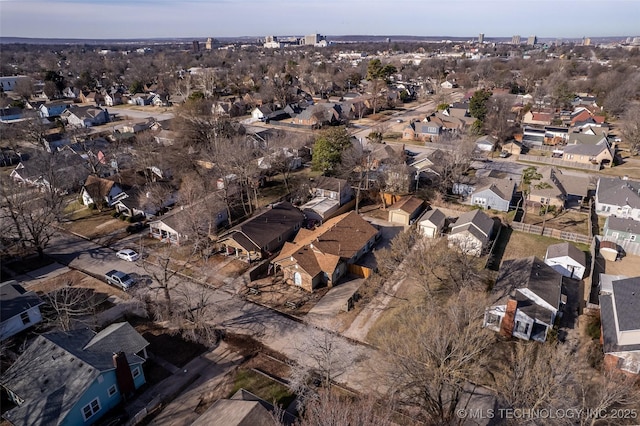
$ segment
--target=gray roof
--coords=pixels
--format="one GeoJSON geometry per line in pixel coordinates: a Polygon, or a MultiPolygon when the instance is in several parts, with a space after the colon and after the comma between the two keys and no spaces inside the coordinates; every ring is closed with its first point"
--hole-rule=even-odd
{"type": "MultiPolygon", "coordinates": [[[[120,348],[127,349],[139,347],[140,340],[129,347],[131,340],[131,330],[117,323],[97,334],[90,330],[83,329],[66,332],[54,332],[40,335],[5,373],[0,380],[1,384],[24,400],[23,404],[7,412],[4,416],[16,425],[44,425],[59,424],[101,373],[113,369],[113,353],[120,348]],[[120,336],[125,343],[112,343],[118,341],[120,336]],[[114,346],[107,346],[110,341],[114,346]]],[[[125,352],[130,365],[141,364],[145,360],[131,352],[125,352]]]]}
{"type": "Polygon", "coordinates": [[[33,307],[43,304],[43,301],[34,293],[26,290],[16,281],[7,281],[7,282],[0,284],[0,322],[4,322],[11,318],[24,312],[33,307]]]}
{"type": "MultiPolygon", "coordinates": [[[[615,296],[611,294],[601,294],[599,298],[600,306],[600,313],[602,329],[603,349],[605,353],[629,351],[640,351],[640,344],[624,345],[618,345],[616,325],[615,324],[615,317],[614,304],[615,296]]],[[[635,297],[635,310],[629,312],[623,309],[623,315],[626,316],[635,314],[637,320],[639,316],[637,307],[638,305],[638,294],[635,297]]],[[[620,318],[620,311],[618,311],[618,321],[620,318]]],[[[618,309],[616,300],[616,310],[618,309]]]]}
{"type": "Polygon", "coordinates": [[[127,354],[134,354],[140,352],[150,344],[127,322],[121,322],[112,324],[104,329],[93,337],[82,350],[98,353],[111,353],[123,351],[127,354]]]}
{"type": "Polygon", "coordinates": [[[430,210],[424,213],[418,220],[419,222],[424,221],[428,221],[435,225],[439,228],[443,228],[446,218],[444,213],[438,209],[433,209],[435,210],[430,210]]]}
{"type": "Polygon", "coordinates": [[[613,216],[609,216],[605,223],[605,227],[607,230],[627,232],[634,234],[640,234],[640,221],[637,221],[630,218],[620,218],[613,216]]]}
{"type": "Polygon", "coordinates": [[[572,244],[568,242],[564,242],[548,246],[545,258],[550,259],[567,256],[574,260],[586,268],[586,254],[582,251],[572,244]]]}
{"type": "Polygon", "coordinates": [[[598,202],[612,205],[621,206],[628,205],[634,208],[640,208],[640,182],[631,180],[624,180],[620,178],[610,178],[600,177],[597,189],[596,198],[598,202]]]}
{"type": "Polygon", "coordinates": [[[482,232],[486,235],[479,238],[487,238],[491,236],[494,224],[493,220],[480,210],[472,210],[465,213],[458,218],[452,229],[451,234],[462,232],[468,230],[473,233],[474,228],[482,232]]]}
{"type": "Polygon", "coordinates": [[[589,196],[588,194],[590,183],[590,178],[588,175],[580,176],[564,173],[561,170],[553,169],[551,171],[551,178],[561,189],[566,195],[575,195],[583,197],[589,196]]]}
{"type": "Polygon", "coordinates": [[[614,303],[620,331],[640,330],[640,277],[635,277],[614,281],[612,282],[614,303]]]}
{"type": "Polygon", "coordinates": [[[573,145],[569,145],[565,146],[564,151],[565,154],[582,155],[595,156],[599,154],[604,151],[609,149],[606,144],[598,144],[594,145],[584,144],[577,144],[573,145]]]}
{"type": "Polygon", "coordinates": [[[516,184],[514,181],[507,179],[492,179],[491,177],[492,182],[484,186],[477,189],[473,194],[476,195],[481,192],[487,190],[492,192],[502,199],[510,202],[513,196],[513,194],[516,184]]]}
{"type": "Polygon", "coordinates": [[[562,275],[546,264],[535,256],[531,256],[527,258],[507,260],[503,262],[500,268],[499,274],[492,292],[498,299],[511,294],[516,290],[522,288],[527,288],[552,306],[558,308],[560,301],[562,282],[562,275]]]}
{"type": "Polygon", "coordinates": [[[280,236],[294,229],[294,226],[301,223],[304,218],[304,214],[289,202],[280,202],[256,217],[254,217],[231,229],[224,237],[233,239],[245,249],[255,251],[261,251],[263,247],[280,236]]]}
{"type": "Polygon", "coordinates": [[[315,189],[321,189],[335,192],[340,193],[344,188],[349,186],[348,180],[324,176],[319,176],[312,182],[311,187],[315,189]]]}

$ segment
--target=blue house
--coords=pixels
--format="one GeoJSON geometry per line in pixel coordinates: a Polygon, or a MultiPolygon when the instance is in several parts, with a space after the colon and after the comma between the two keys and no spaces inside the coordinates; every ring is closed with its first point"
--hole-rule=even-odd
{"type": "Polygon", "coordinates": [[[479,188],[472,193],[471,200],[471,204],[480,206],[485,209],[490,209],[507,212],[514,194],[516,184],[513,180],[496,180],[484,186],[479,188]]]}
{"type": "Polygon", "coordinates": [[[39,106],[38,111],[40,117],[44,118],[55,117],[59,117],[65,110],[69,108],[70,103],[66,102],[55,102],[47,104],[43,104],[39,106]]]}
{"type": "Polygon", "coordinates": [[[604,236],[611,237],[619,241],[623,241],[640,242],[640,221],[634,220],[630,218],[620,218],[613,216],[609,216],[605,221],[603,232],[604,236]]]}
{"type": "Polygon", "coordinates": [[[146,348],[149,344],[129,323],[115,323],[98,333],[86,329],[46,333],[37,337],[0,379],[0,383],[16,406],[2,416],[14,425],[90,425],[94,423],[146,382],[142,367],[146,357],[146,348]]]}

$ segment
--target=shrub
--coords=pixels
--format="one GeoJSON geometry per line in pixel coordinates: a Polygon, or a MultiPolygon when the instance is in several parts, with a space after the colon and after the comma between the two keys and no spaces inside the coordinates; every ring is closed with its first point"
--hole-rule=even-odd
{"type": "Polygon", "coordinates": [[[88,205],[89,209],[94,210],[98,207],[96,205],[95,203],[91,203],[88,205]]]}

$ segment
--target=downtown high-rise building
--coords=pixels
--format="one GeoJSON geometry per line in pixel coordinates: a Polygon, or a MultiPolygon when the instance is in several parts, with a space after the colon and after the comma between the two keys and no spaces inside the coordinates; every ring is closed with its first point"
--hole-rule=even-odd
{"type": "Polygon", "coordinates": [[[527,45],[532,46],[533,46],[537,44],[537,37],[534,35],[532,35],[528,37],[527,41],[527,45]]]}
{"type": "Polygon", "coordinates": [[[481,44],[484,42],[484,33],[479,33],[478,39],[478,43],[481,44]]]}
{"type": "Polygon", "coordinates": [[[511,40],[511,44],[518,45],[521,43],[521,36],[519,35],[513,35],[511,40]]]}

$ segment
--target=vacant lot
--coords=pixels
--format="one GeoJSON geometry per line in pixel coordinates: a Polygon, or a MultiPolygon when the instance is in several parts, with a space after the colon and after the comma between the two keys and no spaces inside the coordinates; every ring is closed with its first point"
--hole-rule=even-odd
{"type": "Polygon", "coordinates": [[[589,226],[588,215],[585,213],[581,213],[571,210],[565,210],[557,216],[549,213],[545,215],[540,215],[536,212],[528,212],[525,216],[524,223],[541,226],[557,229],[568,232],[572,232],[589,236],[589,226]]]}

